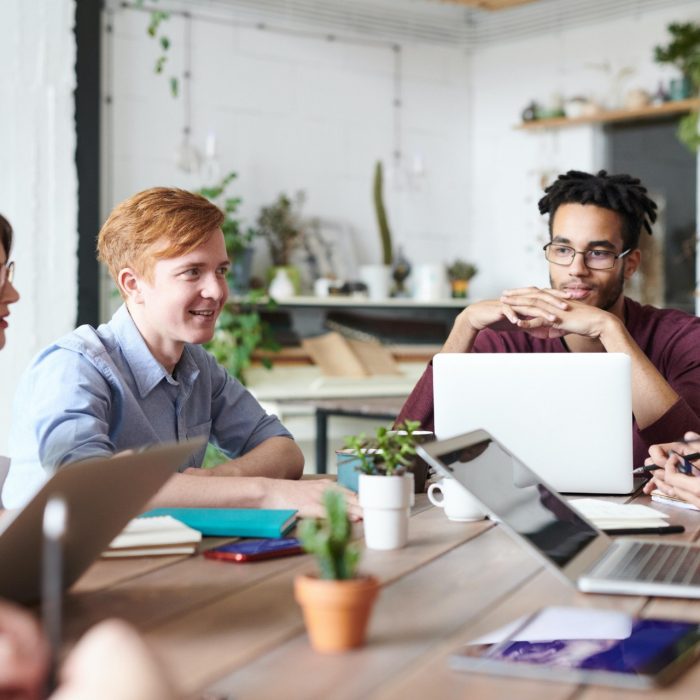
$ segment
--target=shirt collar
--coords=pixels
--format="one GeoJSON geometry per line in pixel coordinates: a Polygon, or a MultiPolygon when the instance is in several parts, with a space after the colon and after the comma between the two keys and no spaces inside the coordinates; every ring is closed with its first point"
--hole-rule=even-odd
{"type": "Polygon", "coordinates": [[[122,304],[113,316],[110,324],[117,339],[121,350],[131,370],[141,398],[145,398],[163,379],[173,385],[179,384],[153,356],[135,324],[126,305],[122,304]]]}

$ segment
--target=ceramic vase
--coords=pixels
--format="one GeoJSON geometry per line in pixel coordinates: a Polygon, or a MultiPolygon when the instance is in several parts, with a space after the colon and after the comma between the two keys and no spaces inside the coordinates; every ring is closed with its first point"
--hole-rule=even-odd
{"type": "Polygon", "coordinates": [[[367,548],[377,550],[389,550],[402,548],[407,544],[410,509],[413,499],[414,484],[413,475],[409,473],[401,476],[391,476],[360,474],[358,492],[359,502],[363,510],[363,520],[365,541],[367,548]]]}

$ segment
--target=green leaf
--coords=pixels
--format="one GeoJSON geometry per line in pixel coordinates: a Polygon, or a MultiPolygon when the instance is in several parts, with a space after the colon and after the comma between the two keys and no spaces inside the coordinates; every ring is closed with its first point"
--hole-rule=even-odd
{"type": "Polygon", "coordinates": [[[160,39],[160,44],[163,50],[166,51],[168,50],[170,46],[170,42],[169,38],[165,36],[161,36],[160,39]]]}
{"type": "Polygon", "coordinates": [[[179,83],[178,78],[174,77],[170,77],[170,90],[173,97],[177,97],[178,96],[179,88],[179,83]]]}

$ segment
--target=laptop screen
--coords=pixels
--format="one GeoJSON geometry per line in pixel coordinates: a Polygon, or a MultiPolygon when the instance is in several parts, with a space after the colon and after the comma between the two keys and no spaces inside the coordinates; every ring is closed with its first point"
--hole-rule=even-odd
{"type": "Polygon", "coordinates": [[[582,519],[556,492],[544,485],[538,476],[484,431],[478,431],[452,439],[426,444],[418,451],[444,475],[454,476],[494,515],[516,533],[525,538],[550,561],[559,567],[563,567],[600,535],[599,531],[582,519]]]}

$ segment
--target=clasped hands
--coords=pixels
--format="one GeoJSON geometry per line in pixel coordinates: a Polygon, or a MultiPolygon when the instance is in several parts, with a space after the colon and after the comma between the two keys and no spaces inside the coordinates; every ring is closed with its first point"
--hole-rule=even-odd
{"type": "Polygon", "coordinates": [[[512,330],[513,326],[537,338],[546,339],[558,338],[571,333],[592,338],[600,338],[604,324],[609,314],[596,307],[571,299],[571,293],[552,289],[542,289],[534,287],[516,289],[505,290],[498,300],[490,300],[474,303],[466,309],[468,321],[474,330],[481,330],[487,327],[494,327],[499,330],[512,330]],[[502,325],[503,320],[507,322],[507,326],[502,325]]]}

